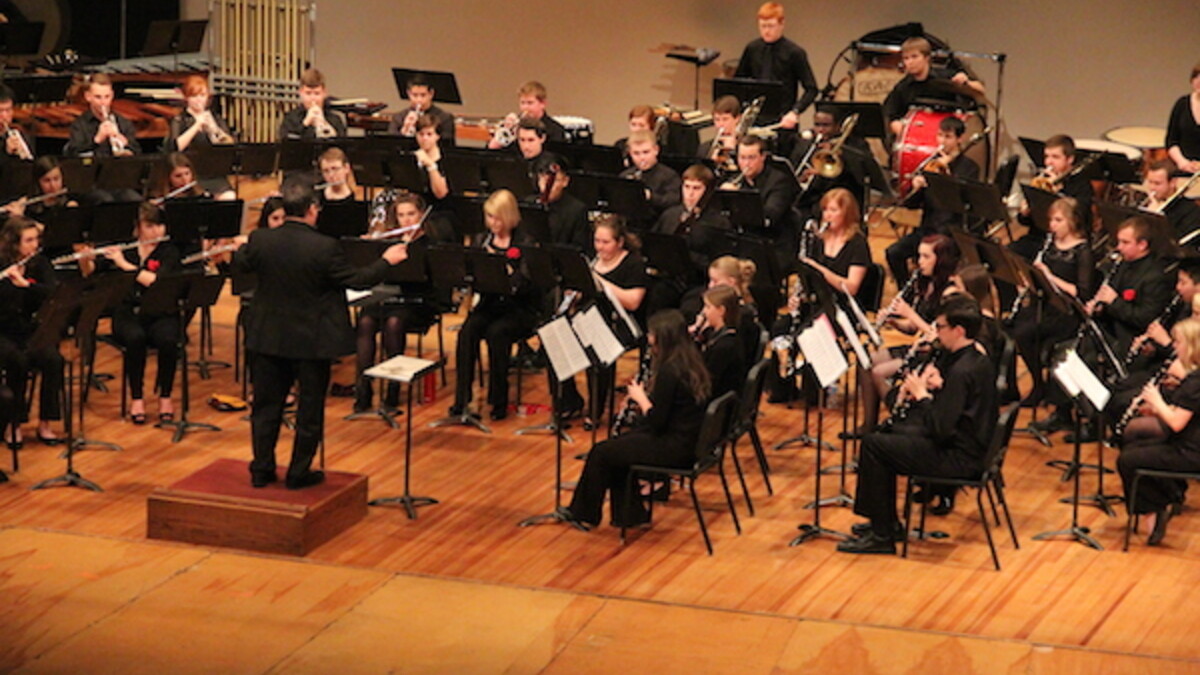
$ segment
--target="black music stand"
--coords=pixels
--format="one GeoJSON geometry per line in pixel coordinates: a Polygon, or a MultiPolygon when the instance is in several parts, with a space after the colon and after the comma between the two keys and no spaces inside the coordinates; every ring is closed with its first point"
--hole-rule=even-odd
{"type": "MultiPolygon", "coordinates": [[[[38,310],[39,325],[31,337],[28,346],[30,351],[47,350],[57,350],[59,344],[72,315],[79,307],[81,291],[86,282],[79,278],[60,284],[38,310]]],[[[65,453],[67,464],[65,473],[58,477],[45,480],[34,485],[31,489],[36,490],[59,485],[83,488],[98,492],[102,490],[98,485],[84,478],[74,469],[73,462],[74,451],[77,446],[72,420],[73,415],[71,407],[70,384],[74,379],[74,359],[66,361],[66,377],[63,391],[56,393],[62,400],[67,447],[65,453]]],[[[84,378],[79,378],[79,386],[82,390],[87,386],[84,378]]]]}
{"type": "MultiPolygon", "coordinates": [[[[410,489],[411,471],[413,384],[435,372],[440,363],[433,361],[400,355],[382,362],[363,373],[377,379],[407,384],[408,388],[406,405],[404,491],[400,496],[378,498],[368,502],[371,507],[392,504],[402,504],[410,520],[417,519],[417,508],[421,506],[437,504],[438,500],[431,497],[412,495],[410,489]]],[[[391,422],[392,428],[397,428],[395,424],[391,422]]]]}
{"type": "Polygon", "coordinates": [[[1110,241],[1116,241],[1117,231],[1121,224],[1130,218],[1139,218],[1150,223],[1151,227],[1151,241],[1159,243],[1157,252],[1161,254],[1170,254],[1169,244],[1175,237],[1174,231],[1165,215],[1139,208],[1122,206],[1108,201],[1097,201],[1096,207],[1103,229],[1110,241]]]}
{"type": "Polygon", "coordinates": [[[426,190],[428,182],[425,171],[420,168],[413,153],[404,153],[397,157],[388,158],[385,162],[384,170],[388,178],[388,185],[394,188],[404,189],[414,193],[421,193],[426,190]]]}
{"type": "Polygon", "coordinates": [[[816,112],[826,112],[833,115],[839,126],[851,115],[858,114],[858,119],[849,138],[875,138],[884,139],[889,130],[885,122],[881,103],[871,102],[820,101],[815,104],[816,112]]]}
{"type": "Polygon", "coordinates": [[[33,193],[35,186],[35,182],[33,178],[33,161],[18,160],[14,158],[0,164],[0,196],[7,203],[33,193]]]}
{"type": "Polygon", "coordinates": [[[130,241],[137,218],[139,203],[135,202],[115,202],[100,204],[90,207],[91,219],[87,226],[87,235],[92,244],[99,245],[113,244],[130,241]]]}
{"type": "Polygon", "coordinates": [[[530,172],[529,164],[523,159],[511,157],[506,154],[492,154],[485,157],[479,162],[479,166],[484,184],[488,192],[493,192],[500,189],[509,189],[519,201],[538,193],[530,172]]]}
{"type": "Polygon", "coordinates": [[[40,46],[46,26],[45,22],[7,22],[0,25],[0,53],[5,56],[24,55],[35,55],[40,53],[40,46]]]}
{"type": "Polygon", "coordinates": [[[176,313],[179,321],[179,332],[177,346],[179,350],[181,386],[181,404],[178,419],[158,422],[155,428],[175,428],[172,442],[178,443],[189,430],[201,430],[221,431],[220,427],[205,423],[191,422],[188,418],[190,399],[186,337],[188,318],[198,309],[212,306],[218,298],[226,278],[221,275],[186,274],[160,276],[154,284],[147,288],[142,297],[142,311],[153,314],[163,314],[176,313]]]}
{"type": "Polygon", "coordinates": [[[273,143],[244,143],[238,146],[236,174],[239,178],[244,175],[258,177],[274,174],[280,168],[280,145],[273,143]]]}
{"type": "Polygon", "coordinates": [[[621,214],[631,223],[647,227],[651,226],[652,211],[646,196],[646,187],[642,182],[631,178],[625,178],[582,172],[569,172],[571,180],[567,190],[585,203],[589,211],[600,211],[621,214]]]}
{"type": "Polygon", "coordinates": [[[796,91],[787,92],[782,82],[745,78],[714,78],[712,85],[714,101],[726,95],[731,95],[737,98],[743,106],[760,97],[765,99],[759,114],[759,122],[779,120],[791,107],[795,101],[796,91]]]}
{"type": "Polygon", "coordinates": [[[736,231],[740,233],[762,233],[765,229],[765,216],[761,197],[758,191],[722,190],[716,190],[713,195],[717,210],[728,218],[736,231]]]}
{"type": "Polygon", "coordinates": [[[320,208],[315,229],[323,234],[338,239],[345,237],[358,237],[368,232],[369,202],[351,199],[343,201],[327,202],[320,208]]]}
{"type": "Polygon", "coordinates": [[[433,92],[433,100],[437,102],[460,106],[463,102],[455,76],[452,72],[423,70],[407,68],[393,67],[392,72],[394,82],[400,98],[407,100],[407,85],[410,80],[419,75],[424,78],[433,92]]]}
{"type": "Polygon", "coordinates": [[[78,294],[80,310],[75,326],[75,337],[80,373],[79,398],[77,426],[74,430],[74,435],[63,457],[67,457],[67,452],[76,452],[91,446],[114,451],[122,451],[121,445],[86,438],[85,410],[90,386],[94,380],[95,331],[101,314],[115,306],[127,296],[136,281],[136,273],[113,272],[88,278],[78,294]]]}
{"type": "Polygon", "coordinates": [[[65,75],[37,75],[16,77],[10,76],[5,78],[4,82],[14,91],[14,104],[32,104],[61,102],[67,100],[67,94],[73,84],[74,74],[65,75]]]}
{"type": "Polygon", "coordinates": [[[196,178],[201,180],[224,179],[237,172],[238,155],[240,151],[239,145],[210,145],[205,147],[189,146],[185,154],[192,162],[196,178]]]}
{"type": "Polygon", "coordinates": [[[141,55],[143,57],[186,54],[201,51],[205,32],[208,24],[207,20],[178,21],[174,20],[153,20],[149,25],[141,55]]]}
{"type": "Polygon", "coordinates": [[[539,244],[549,244],[552,240],[552,235],[549,223],[549,213],[547,208],[540,204],[519,203],[520,222],[519,228],[539,244]]]}
{"type": "MultiPolygon", "coordinates": [[[[1075,422],[1072,465],[1081,466],[1082,417],[1089,405],[1096,410],[1102,410],[1104,402],[1092,400],[1071,375],[1057,366],[1054,370],[1054,376],[1060,383],[1064,392],[1071,398],[1075,409],[1075,422]]],[[[1072,506],[1071,522],[1066,529],[1044,532],[1033,536],[1033,540],[1045,540],[1065,535],[1096,550],[1104,550],[1099,542],[1090,535],[1090,529],[1079,524],[1079,507],[1082,500],[1080,494],[1081,474],[1077,469],[1074,473],[1072,506]]],[[[1077,365],[1086,371],[1086,366],[1080,359],[1077,365]]],[[[1059,354],[1059,361],[1063,360],[1067,355],[1059,354]]],[[[1085,375],[1095,376],[1089,372],[1085,375]]]]}
{"type": "Polygon", "coordinates": [[[41,221],[46,226],[43,235],[43,246],[47,251],[52,252],[70,250],[73,245],[84,241],[91,210],[85,207],[51,209],[41,221]]]}
{"type": "Polygon", "coordinates": [[[546,141],[544,148],[546,152],[550,152],[565,157],[571,166],[585,172],[615,176],[625,169],[623,155],[619,149],[613,146],[603,145],[584,145],[566,142],[546,141]]]}
{"type": "MultiPolygon", "coordinates": [[[[202,249],[203,241],[232,238],[240,234],[244,203],[240,200],[216,201],[204,199],[200,200],[172,200],[165,203],[165,220],[173,242],[182,250],[202,249]]],[[[214,353],[211,325],[211,306],[202,306],[201,311],[199,360],[188,365],[197,366],[202,379],[210,379],[212,368],[232,368],[232,363],[207,359],[214,353]]]]}
{"type": "Polygon", "coordinates": [[[278,170],[287,174],[298,171],[310,171],[316,168],[319,156],[327,149],[336,146],[334,142],[323,140],[311,140],[287,139],[278,145],[278,170]]]}
{"type": "MultiPolygon", "coordinates": [[[[824,412],[826,404],[826,388],[837,382],[836,378],[831,381],[819,381],[817,432],[816,442],[818,450],[814,454],[815,460],[815,483],[814,490],[815,496],[812,506],[814,521],[810,524],[802,524],[796,527],[802,532],[789,542],[789,546],[797,546],[810,540],[824,536],[845,540],[849,538],[845,533],[823,527],[821,523],[821,510],[824,502],[821,496],[821,477],[823,473],[821,465],[821,455],[820,448],[822,443],[824,412]]],[[[835,323],[824,312],[814,319],[814,324],[824,316],[831,326],[835,323]]],[[[834,328],[835,339],[837,329],[834,328]]]]}
{"type": "Polygon", "coordinates": [[[660,278],[690,280],[693,274],[693,267],[687,243],[683,237],[655,232],[645,232],[640,235],[642,242],[642,253],[646,260],[648,268],[652,268],[657,271],[660,278]]]}
{"type": "Polygon", "coordinates": [[[146,192],[147,180],[153,167],[160,160],[158,155],[136,155],[135,156],[106,158],[94,160],[98,171],[95,182],[95,188],[108,191],[119,191],[128,190],[142,194],[146,192]]]}
{"type": "MultiPolygon", "coordinates": [[[[834,316],[835,306],[832,295],[833,290],[816,270],[806,265],[797,265],[797,272],[800,278],[799,282],[805,290],[809,304],[817,310],[811,313],[816,316],[834,316]]],[[[834,445],[810,434],[810,417],[811,407],[806,400],[803,426],[800,434],[779,442],[773,447],[777,451],[793,445],[810,446],[823,450],[833,451],[837,449],[834,445]]],[[[796,341],[800,331],[795,331],[789,337],[792,349],[798,348],[796,341]]],[[[796,372],[795,377],[800,377],[803,372],[796,372]]],[[[810,320],[801,325],[811,325],[810,320]]],[[[812,508],[811,503],[804,508],[812,508]]],[[[846,446],[843,442],[843,455],[846,446]]]]}
{"type": "Polygon", "coordinates": [[[96,188],[98,165],[93,157],[67,157],[59,160],[59,166],[63,175],[63,184],[72,191],[79,194],[87,194],[93,192],[96,188]]]}
{"type": "Polygon", "coordinates": [[[486,198],[479,196],[472,197],[457,195],[452,195],[448,198],[453,214],[453,221],[459,238],[471,237],[482,234],[487,231],[483,209],[486,198]]]}
{"type": "Polygon", "coordinates": [[[450,185],[454,186],[454,193],[459,194],[479,193],[485,191],[483,175],[480,166],[482,159],[480,152],[472,152],[460,147],[443,152],[441,167],[450,185]]]}
{"type": "Polygon", "coordinates": [[[1020,184],[1022,193],[1028,205],[1029,215],[1035,228],[1043,234],[1049,231],[1049,208],[1059,197],[1058,195],[1026,184],[1020,184]]]}

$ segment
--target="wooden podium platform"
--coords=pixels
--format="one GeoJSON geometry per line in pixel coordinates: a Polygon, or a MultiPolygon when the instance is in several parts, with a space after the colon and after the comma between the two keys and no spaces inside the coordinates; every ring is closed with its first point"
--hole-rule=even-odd
{"type": "Polygon", "coordinates": [[[296,491],[285,489],[282,474],[277,482],[263,488],[251,488],[248,462],[222,458],[169,487],[156,489],[148,499],[148,538],[302,556],[362,519],[367,513],[368,478],[364,475],[327,471],[325,483],[296,491]]]}

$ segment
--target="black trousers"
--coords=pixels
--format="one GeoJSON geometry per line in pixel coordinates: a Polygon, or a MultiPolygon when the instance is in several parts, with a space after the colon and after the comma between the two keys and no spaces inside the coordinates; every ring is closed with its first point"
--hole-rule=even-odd
{"type": "Polygon", "coordinates": [[[626,489],[629,467],[635,464],[657,465],[671,467],[687,467],[691,461],[690,447],[676,448],[647,432],[634,429],[626,434],[597,443],[588,454],[583,471],[574,492],[570,506],[571,513],[580,521],[595,525],[601,522],[603,505],[606,493],[610,495],[612,520],[615,526],[635,526],[646,522],[648,515],[641,499],[633,499],[626,509],[628,497],[626,489]]]}
{"type": "Polygon", "coordinates": [[[969,478],[978,475],[980,469],[976,460],[953,448],[944,448],[925,436],[891,433],[871,433],[864,436],[859,465],[854,512],[869,519],[875,532],[888,538],[898,522],[896,507],[896,476],[914,474],[954,478],[969,478]]]}
{"type": "Polygon", "coordinates": [[[1039,313],[1035,304],[1029,304],[1017,314],[1011,330],[1011,334],[1016,343],[1019,352],[1029,371],[1035,390],[1043,388],[1046,382],[1043,371],[1044,367],[1041,356],[1042,352],[1056,344],[1074,336],[1080,323],[1072,317],[1051,311],[1043,311],[1039,321],[1039,313]]]}
{"type": "Polygon", "coordinates": [[[47,421],[62,419],[61,403],[63,394],[65,361],[55,346],[32,350],[7,338],[0,337],[0,367],[4,370],[6,382],[12,390],[18,407],[17,422],[24,422],[28,420],[29,403],[26,399],[27,385],[31,370],[36,370],[42,374],[39,402],[39,419],[47,421]]]}
{"type": "Polygon", "coordinates": [[[151,345],[157,349],[157,368],[156,387],[160,398],[170,398],[178,362],[179,318],[173,315],[159,316],[136,314],[129,307],[120,307],[113,313],[112,326],[114,339],[124,348],[125,375],[129,384],[132,399],[144,399],[144,378],[148,349],[151,345]]]}
{"type": "Polygon", "coordinates": [[[908,265],[909,260],[916,257],[921,239],[934,232],[918,227],[908,233],[893,244],[889,245],[885,251],[885,255],[888,267],[898,285],[903,285],[909,276],[908,265]]]}
{"type": "Polygon", "coordinates": [[[1123,485],[1127,508],[1138,514],[1154,513],[1164,509],[1171,504],[1181,502],[1187,486],[1186,481],[1151,477],[1144,477],[1139,481],[1136,505],[1130,505],[1134,479],[1137,469],[1152,469],[1183,472],[1200,473],[1200,453],[1189,451],[1161,441],[1129,444],[1122,448],[1117,464],[1123,485]]]}
{"type": "MultiPolygon", "coordinates": [[[[418,331],[428,327],[436,320],[436,313],[429,307],[421,305],[395,307],[371,308],[362,312],[359,316],[356,332],[356,362],[358,377],[356,385],[356,405],[369,408],[372,398],[372,383],[362,373],[375,363],[377,347],[376,334],[381,333],[384,358],[390,358],[404,353],[408,333],[418,331]]],[[[388,386],[388,404],[395,404],[398,400],[398,383],[390,382],[388,386]]]]}
{"type": "Polygon", "coordinates": [[[274,474],[276,467],[275,450],[282,422],[285,399],[294,383],[299,383],[295,438],[287,476],[289,480],[298,479],[308,472],[323,435],[325,398],[330,379],[330,361],[326,359],[291,359],[258,353],[253,357],[254,395],[252,418],[252,441],[254,458],[250,466],[251,475],[274,474]]]}
{"type": "Polygon", "coordinates": [[[513,343],[534,333],[536,318],[532,313],[515,308],[511,303],[477,306],[468,316],[460,330],[456,347],[456,381],[455,406],[466,406],[472,399],[472,390],[475,367],[479,356],[479,344],[486,340],[489,355],[488,388],[488,404],[494,408],[506,408],[508,403],[508,371],[513,343]]]}

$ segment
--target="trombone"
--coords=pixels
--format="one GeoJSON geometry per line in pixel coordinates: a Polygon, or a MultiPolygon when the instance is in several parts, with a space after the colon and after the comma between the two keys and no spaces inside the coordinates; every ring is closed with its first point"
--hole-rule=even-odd
{"type": "MultiPolygon", "coordinates": [[[[859,117],[859,113],[854,113],[844,120],[840,134],[834,139],[828,149],[815,152],[809,160],[815,173],[828,179],[834,179],[840,176],[844,169],[844,162],[842,156],[842,148],[857,124],[859,117]]],[[[803,172],[804,165],[799,169],[803,172]]]]}

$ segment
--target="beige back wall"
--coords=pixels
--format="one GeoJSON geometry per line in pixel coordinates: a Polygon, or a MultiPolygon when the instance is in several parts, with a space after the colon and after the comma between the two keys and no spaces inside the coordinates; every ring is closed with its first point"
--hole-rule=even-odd
{"type": "MultiPolygon", "coordinates": [[[[691,105],[692,66],[664,58],[656,49],[664,43],[684,43],[721,49],[721,61],[737,57],[744,43],[756,36],[754,14],[759,2],[740,0],[610,0],[606,2],[564,2],[529,0],[515,3],[391,0],[342,0],[318,2],[317,60],[337,96],[364,96],[396,106],[401,103],[390,78],[391,66],[455,71],[467,103],[455,112],[500,115],[515,109],[515,88],[526,79],[540,79],[550,90],[550,112],[591,117],[601,143],[623,136],[627,108],[639,102],[691,105]]],[[[1109,2],[1010,0],[1006,2],[915,0],[905,3],[872,0],[787,2],[787,35],[806,48],[821,84],[837,51],[865,32],[913,20],[961,51],[1007,53],[1003,106],[1008,129],[1013,135],[1044,136],[1064,130],[1078,137],[1097,137],[1108,128],[1124,125],[1164,126],[1172,101],[1187,90],[1187,74],[1200,57],[1200,3],[1190,0],[1113,0],[1109,2]]],[[[977,71],[995,95],[996,71],[993,63],[977,62],[977,71]]],[[[188,17],[205,16],[207,0],[183,0],[188,17]]],[[[715,64],[702,70],[701,101],[709,100],[709,80],[719,72],[715,64]]]]}

